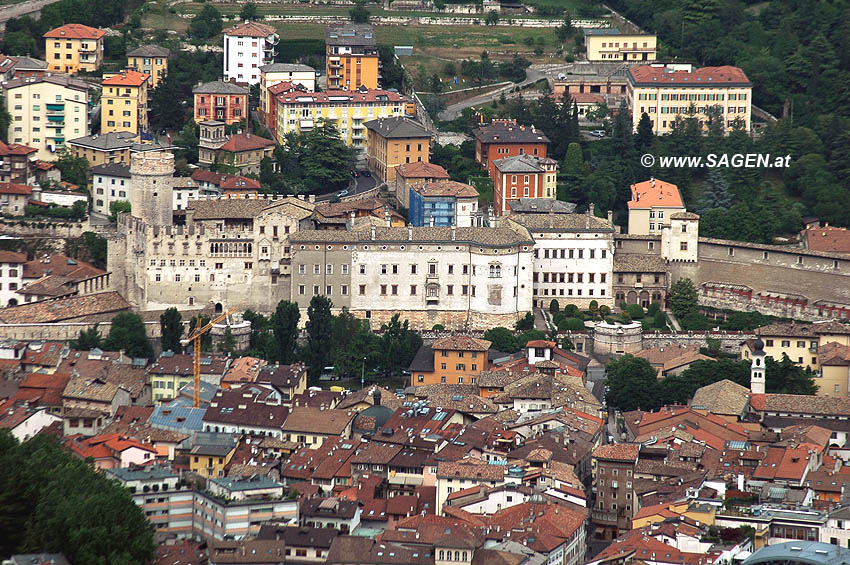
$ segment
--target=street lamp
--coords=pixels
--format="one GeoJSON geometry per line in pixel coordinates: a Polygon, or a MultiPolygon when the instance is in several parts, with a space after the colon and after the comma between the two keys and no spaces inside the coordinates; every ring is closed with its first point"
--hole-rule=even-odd
{"type": "Polygon", "coordinates": [[[365,388],[365,363],[366,357],[362,357],[361,376],[361,389],[365,388]]]}

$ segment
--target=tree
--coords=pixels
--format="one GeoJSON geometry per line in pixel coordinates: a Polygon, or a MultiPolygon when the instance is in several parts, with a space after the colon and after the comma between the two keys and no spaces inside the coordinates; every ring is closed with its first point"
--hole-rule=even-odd
{"type": "Polygon", "coordinates": [[[659,408],[662,404],[658,394],[659,385],[657,377],[657,372],[646,359],[635,357],[629,353],[620,358],[610,361],[606,367],[607,383],[607,391],[605,399],[607,406],[626,412],[639,409],[644,410],[653,410],[659,408]]]}
{"type": "Polygon", "coordinates": [[[555,314],[559,312],[559,305],[558,300],[553,298],[550,302],[550,304],[549,308],[550,314],[555,314]]]}
{"type": "Polygon", "coordinates": [[[698,293],[692,281],[688,278],[682,278],[671,284],[670,301],[670,307],[673,313],[677,318],[681,319],[688,315],[697,311],[698,305],[698,293]]]}
{"type": "Polygon", "coordinates": [[[112,321],[108,337],[104,343],[104,349],[112,351],[123,350],[129,356],[135,358],[144,358],[149,359],[153,357],[153,349],[146,334],[145,325],[140,315],[128,312],[122,312],[115,316],[112,321]]]}
{"type": "Polygon", "coordinates": [[[225,332],[221,341],[219,344],[219,351],[225,353],[231,354],[235,352],[236,346],[236,341],[234,336],[229,326],[225,328],[225,332]]]}
{"type": "Polygon", "coordinates": [[[506,353],[513,353],[519,350],[520,346],[517,345],[517,341],[513,333],[509,329],[502,327],[496,327],[486,331],[484,335],[484,339],[490,341],[492,349],[506,353]]]}
{"type": "Polygon", "coordinates": [[[110,201],[109,209],[110,213],[109,217],[109,221],[115,223],[117,219],[118,214],[123,213],[131,213],[131,203],[126,200],[116,200],[111,202],[110,201]]]}
{"type": "Polygon", "coordinates": [[[204,40],[212,38],[222,32],[223,22],[221,14],[216,8],[209,4],[205,4],[202,9],[191,22],[189,30],[189,35],[194,39],[204,40]]]}
{"type": "Polygon", "coordinates": [[[189,163],[197,163],[198,157],[199,136],[197,127],[193,118],[186,121],[184,126],[175,140],[175,145],[178,149],[175,152],[175,158],[185,159],[189,163]]]}
{"type": "Polygon", "coordinates": [[[727,379],[740,385],[749,388],[750,384],[750,367],[748,362],[735,359],[719,359],[717,360],[698,360],[694,362],[684,371],[678,375],[671,375],[664,378],[660,383],[662,404],[686,404],[693,396],[697,389],[727,379]]]}
{"type": "Polygon", "coordinates": [[[87,182],[89,163],[84,157],[75,157],[67,148],[63,148],[59,154],[59,158],[55,163],[57,167],[60,171],[62,180],[82,187],[87,186],[87,182]]]}
{"type": "Polygon", "coordinates": [[[813,395],[817,393],[818,387],[815,380],[816,374],[808,367],[804,368],[790,360],[784,352],[781,360],[777,361],[770,357],[765,358],[765,368],[766,392],[771,393],[813,395]]]}
{"type": "Polygon", "coordinates": [[[534,328],[534,316],[531,312],[527,312],[525,316],[516,322],[515,326],[518,331],[526,331],[534,328]]]}
{"type": "Polygon", "coordinates": [[[653,138],[654,137],[652,123],[647,113],[643,112],[638,123],[635,144],[638,149],[647,149],[651,146],[653,138]]]}
{"type": "Polygon", "coordinates": [[[8,143],[8,131],[12,120],[11,116],[6,107],[5,96],[0,96],[0,140],[8,143]]]}
{"type": "Polygon", "coordinates": [[[432,92],[436,93],[440,93],[443,89],[443,85],[441,80],[439,76],[435,73],[431,76],[430,83],[430,88],[432,92]]]}
{"type": "Polygon", "coordinates": [[[571,17],[569,13],[565,13],[563,21],[561,25],[556,28],[555,33],[559,41],[564,42],[568,39],[573,30],[572,27],[571,17]]]}
{"type": "Polygon", "coordinates": [[[62,552],[71,563],[112,564],[147,563],[155,561],[154,528],[131,497],[128,490],[94,469],[91,460],[81,459],[60,444],[58,440],[49,434],[41,434],[19,444],[8,429],[0,430],[0,466],[4,471],[0,477],[0,555],[37,552],[62,552]]]}
{"type": "Polygon", "coordinates": [[[394,314],[389,323],[383,325],[380,343],[380,367],[385,377],[400,374],[402,370],[408,367],[422,344],[422,339],[418,334],[410,329],[408,320],[401,322],[399,314],[394,314]]]}
{"type": "Polygon", "coordinates": [[[253,2],[249,2],[244,4],[240,12],[240,20],[245,21],[250,21],[262,19],[262,16],[259,15],[257,7],[253,2]]]}
{"type": "Polygon", "coordinates": [[[333,317],[332,324],[332,338],[333,348],[331,354],[331,361],[334,367],[335,374],[341,377],[352,377],[359,376],[363,373],[371,373],[380,362],[382,354],[380,343],[381,339],[370,330],[368,320],[357,318],[350,313],[347,308],[343,308],[341,313],[333,317]]]}
{"type": "Polygon", "coordinates": [[[170,73],[162,79],[151,93],[149,103],[151,124],[155,130],[168,129],[177,130],[182,127],[186,121],[186,112],[180,102],[183,97],[182,86],[179,82],[179,75],[170,73]]]}
{"type": "Polygon", "coordinates": [[[102,342],[101,334],[99,333],[97,323],[94,326],[86,330],[81,330],[78,339],[71,341],[70,345],[72,349],[87,351],[100,347],[102,342]]]}
{"type": "Polygon", "coordinates": [[[287,301],[280,301],[277,306],[275,312],[272,316],[271,324],[273,333],[277,346],[276,350],[277,354],[277,361],[283,364],[290,364],[294,362],[297,344],[298,332],[298,323],[300,319],[300,310],[297,304],[287,301]]]}
{"type": "Polygon", "coordinates": [[[500,17],[499,18],[499,13],[494,10],[487,11],[485,18],[485,24],[489,26],[491,25],[493,26],[498,25],[500,17]]]}
{"type": "Polygon", "coordinates": [[[331,309],[333,304],[327,297],[318,295],[311,299],[308,309],[308,321],[306,322],[307,342],[303,352],[303,357],[308,368],[308,376],[312,379],[318,378],[330,357],[332,345],[331,341],[332,319],[331,309]]]}
{"type": "Polygon", "coordinates": [[[176,307],[170,307],[160,316],[161,336],[161,347],[163,351],[169,351],[177,353],[182,352],[182,347],[180,343],[183,333],[182,316],[176,307]]]}
{"type": "Polygon", "coordinates": [[[733,198],[729,191],[729,185],[723,173],[720,169],[711,169],[708,174],[705,182],[703,186],[703,193],[697,209],[702,213],[706,212],[710,210],[719,209],[725,211],[730,209],[733,204],[733,198]]]}
{"type": "Polygon", "coordinates": [[[350,21],[354,23],[369,23],[370,11],[365,7],[365,2],[361,1],[358,1],[353,8],[350,9],[349,12],[350,21]]]}

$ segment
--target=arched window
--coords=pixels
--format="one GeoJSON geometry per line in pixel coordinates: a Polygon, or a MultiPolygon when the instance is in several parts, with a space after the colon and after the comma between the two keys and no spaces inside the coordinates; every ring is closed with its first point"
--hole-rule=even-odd
{"type": "Polygon", "coordinates": [[[460,552],[456,550],[454,553],[455,561],[459,561],[460,559],[460,552]]]}
{"type": "Polygon", "coordinates": [[[440,550],[439,554],[439,558],[440,560],[444,560],[445,556],[445,554],[444,550],[440,550]]]}

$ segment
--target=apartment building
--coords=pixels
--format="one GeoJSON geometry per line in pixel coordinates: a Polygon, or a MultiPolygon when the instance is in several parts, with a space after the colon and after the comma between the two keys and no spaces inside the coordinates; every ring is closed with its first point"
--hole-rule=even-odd
{"type": "Polygon", "coordinates": [[[121,164],[129,167],[132,154],[139,153],[163,151],[169,149],[155,142],[140,143],[138,135],[124,131],[101,134],[96,134],[68,140],[65,144],[75,157],[86,159],[91,167],[104,164],[121,164]]]}
{"type": "Polygon", "coordinates": [[[271,114],[271,99],[273,95],[269,93],[269,89],[276,84],[286,82],[295,87],[300,86],[308,92],[315,92],[316,70],[306,65],[289,63],[270,63],[259,68],[260,72],[260,91],[259,108],[260,118],[263,123],[267,123],[268,118],[271,114]]]}
{"type": "Polygon", "coordinates": [[[24,265],[27,261],[26,254],[8,251],[0,251],[0,305],[1,307],[18,305],[20,296],[17,292],[23,285],[23,271],[24,265]]]}
{"type": "Polygon", "coordinates": [[[275,145],[274,141],[249,133],[241,133],[230,135],[224,135],[224,123],[217,121],[200,122],[199,163],[209,166],[215,163],[220,163],[231,168],[238,174],[259,174],[261,161],[265,157],[271,157],[275,145]]]}
{"type": "Polygon", "coordinates": [[[36,178],[36,158],[37,148],[31,147],[26,145],[15,143],[8,144],[4,142],[0,141],[0,182],[8,182],[20,184],[35,184],[36,178]]]}
{"type": "Polygon", "coordinates": [[[259,83],[260,79],[260,67],[273,62],[276,55],[275,47],[279,42],[279,36],[276,32],[275,28],[269,25],[251,21],[247,21],[224,31],[224,80],[251,85],[259,83]]]}
{"type": "Polygon", "coordinates": [[[396,169],[399,165],[417,162],[428,162],[430,154],[430,143],[433,135],[420,124],[409,118],[402,116],[388,118],[380,118],[369,121],[364,124],[367,130],[367,167],[376,174],[382,182],[389,183],[395,181],[396,169]]]}
{"type": "Polygon", "coordinates": [[[497,159],[493,162],[494,170],[491,175],[494,185],[494,213],[499,216],[509,213],[510,203],[520,198],[556,199],[557,193],[557,162],[553,159],[536,157],[526,154],[522,154],[517,156],[497,159]]]}
{"type": "Polygon", "coordinates": [[[125,70],[104,79],[102,83],[101,108],[101,134],[107,134],[113,132],[129,132],[133,134],[140,134],[149,130],[148,114],[148,89],[151,75],[132,70],[125,70]]]}
{"type": "Polygon", "coordinates": [[[156,88],[166,75],[168,70],[168,60],[171,53],[168,49],[154,45],[142,45],[127,53],[128,62],[126,68],[150,75],[150,81],[149,85],[151,89],[156,88]]]}
{"type": "Polygon", "coordinates": [[[729,66],[695,68],[688,64],[654,64],[627,69],[627,98],[631,111],[634,129],[645,112],[651,120],[655,134],[670,133],[674,120],[694,115],[706,129],[710,120],[721,120],[725,131],[731,131],[736,123],[740,123],[746,132],[751,129],[752,84],[740,68],[729,66]]]}
{"type": "MultiPolygon", "coordinates": [[[[756,332],[764,343],[764,354],[778,361],[782,359],[783,354],[788,356],[791,361],[814,371],[821,371],[821,362],[818,352],[828,344],[832,343],[843,346],[850,346],[850,327],[838,322],[830,321],[811,323],[776,323],[757,328],[756,332]]],[[[750,360],[753,352],[753,343],[745,342],[742,348],[742,359],[750,360]]]]}
{"type": "Polygon", "coordinates": [[[411,386],[420,386],[434,384],[476,384],[477,376],[483,371],[489,370],[491,364],[487,356],[492,342],[486,340],[464,335],[457,335],[436,340],[431,344],[422,346],[410,366],[411,376],[411,386]]]}
{"type": "Polygon", "coordinates": [[[626,444],[613,444],[597,447],[593,452],[593,461],[595,465],[595,477],[594,484],[596,496],[591,512],[591,520],[596,526],[596,535],[598,539],[612,540],[631,530],[632,521],[638,510],[638,503],[635,496],[634,481],[634,472],[639,458],[640,444],[630,443],[626,444]]]}
{"type": "Polygon", "coordinates": [[[409,201],[410,205],[409,215],[411,224],[418,227],[427,226],[446,226],[473,227],[480,224],[478,220],[478,191],[470,185],[449,180],[441,180],[412,187],[410,191],[409,201]]]}
{"type": "Polygon", "coordinates": [[[71,138],[89,135],[88,100],[88,83],[66,76],[46,75],[39,78],[17,78],[7,82],[3,85],[6,107],[12,118],[8,138],[10,142],[37,148],[36,158],[43,160],[55,160],[56,152],[63,148],[66,138],[71,138]]]}
{"type": "Polygon", "coordinates": [[[401,117],[404,113],[407,100],[397,92],[384,90],[369,90],[362,88],[355,91],[330,90],[318,93],[308,93],[296,91],[283,93],[277,96],[277,141],[283,143],[288,133],[307,131],[320,126],[322,120],[327,120],[335,125],[339,131],[342,139],[349,145],[358,148],[365,148],[367,135],[365,123],[378,118],[401,117]]]}
{"type": "Polygon", "coordinates": [[[449,180],[450,177],[445,169],[439,165],[423,161],[421,162],[413,162],[409,164],[401,164],[396,167],[396,177],[393,184],[394,188],[394,192],[397,200],[402,207],[409,208],[410,191],[413,187],[442,180],[449,180]]]}
{"type": "Polygon", "coordinates": [[[494,120],[488,125],[473,130],[472,134],[475,139],[475,159],[482,167],[486,169],[491,180],[494,176],[495,168],[494,161],[524,154],[542,158],[547,157],[549,139],[533,126],[525,126],[517,125],[516,120],[500,119],[502,120],[494,120]]]}
{"type": "Polygon", "coordinates": [[[367,24],[346,23],[330,25],[325,31],[326,53],[326,72],[328,89],[355,90],[363,86],[369,89],[379,89],[380,69],[379,57],[373,25],[367,24]]]}
{"type": "Polygon", "coordinates": [[[594,300],[600,305],[613,306],[612,273],[614,262],[614,228],[612,218],[602,219],[591,214],[512,214],[509,219],[525,227],[534,238],[533,305],[546,309],[554,298],[562,305],[569,303],[585,308],[594,300]]]}
{"type": "Polygon", "coordinates": [[[92,211],[105,215],[110,215],[110,203],[118,201],[130,201],[130,167],[119,163],[110,163],[95,166],[90,168],[91,179],[92,211]]]}
{"type": "Polygon", "coordinates": [[[104,51],[103,39],[106,34],[103,30],[76,23],[70,23],[44,33],[45,43],[45,56],[49,65],[49,71],[73,74],[81,71],[88,72],[93,72],[99,69],[103,61],[104,51]]]}
{"type": "Polygon", "coordinates": [[[618,28],[603,28],[599,29],[584,29],[584,37],[587,59],[594,62],[598,61],[605,62],[620,61],[624,62],[655,61],[657,53],[657,37],[653,34],[630,34],[622,33],[618,28]]]}
{"type": "Polygon", "coordinates": [[[229,82],[214,81],[198,85],[193,89],[194,101],[194,117],[196,124],[208,120],[215,120],[230,125],[247,119],[249,114],[248,107],[249,90],[229,82]]]}
{"type": "Polygon", "coordinates": [[[16,78],[35,78],[43,76],[48,70],[48,62],[30,57],[0,55],[0,77],[4,82],[16,78]]]}
{"type": "Polygon", "coordinates": [[[634,235],[659,235],[664,227],[669,227],[672,214],[687,212],[677,185],[653,178],[630,186],[631,198],[628,204],[628,233],[634,235]]]}

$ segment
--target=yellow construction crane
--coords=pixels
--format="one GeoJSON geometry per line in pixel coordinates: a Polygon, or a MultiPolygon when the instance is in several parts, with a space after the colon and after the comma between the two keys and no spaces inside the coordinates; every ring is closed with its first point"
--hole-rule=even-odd
{"type": "Polygon", "coordinates": [[[238,309],[234,307],[220,315],[202,327],[196,327],[186,339],[182,339],[180,342],[184,347],[192,343],[193,347],[193,375],[194,379],[193,398],[193,407],[200,408],[200,369],[201,347],[201,338],[207,332],[216,324],[238,309]]]}

